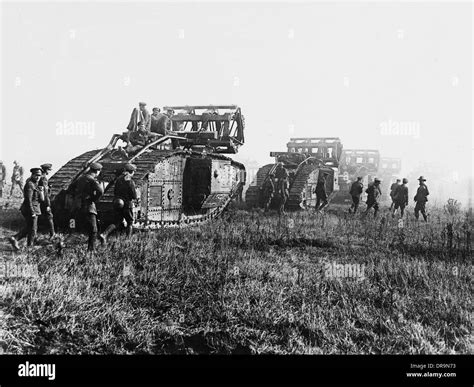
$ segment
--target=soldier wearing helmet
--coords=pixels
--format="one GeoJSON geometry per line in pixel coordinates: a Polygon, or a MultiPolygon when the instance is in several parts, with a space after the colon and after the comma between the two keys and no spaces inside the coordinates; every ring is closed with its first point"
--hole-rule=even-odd
{"type": "Polygon", "coordinates": [[[95,244],[98,234],[97,215],[97,211],[95,203],[99,200],[103,193],[102,187],[97,180],[97,179],[103,166],[99,163],[91,163],[88,172],[80,177],[70,186],[69,190],[73,192],[76,200],[80,206],[80,213],[85,219],[88,229],[88,251],[91,252],[95,250],[95,244]]]}
{"type": "Polygon", "coordinates": [[[133,180],[133,176],[136,169],[136,166],[132,164],[126,164],[123,172],[117,179],[114,186],[114,197],[113,201],[114,215],[114,223],[109,225],[101,236],[102,241],[106,242],[107,236],[122,225],[124,218],[127,224],[126,229],[127,236],[131,236],[133,231],[133,202],[137,200],[137,196],[135,184],[133,180]]]}
{"type": "Polygon", "coordinates": [[[407,188],[408,180],[405,178],[403,178],[402,185],[399,185],[396,190],[392,196],[392,201],[393,199],[394,206],[392,210],[392,217],[395,217],[395,213],[399,207],[400,209],[400,213],[401,217],[403,217],[405,208],[408,204],[408,186],[407,188]]]}

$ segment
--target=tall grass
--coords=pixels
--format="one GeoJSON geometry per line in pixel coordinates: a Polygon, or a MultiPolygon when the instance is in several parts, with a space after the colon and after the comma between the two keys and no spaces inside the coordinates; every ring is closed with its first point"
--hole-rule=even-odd
{"type": "Polygon", "coordinates": [[[1,283],[0,345],[6,353],[354,353],[470,353],[471,311],[471,256],[470,239],[473,221],[463,213],[448,214],[442,209],[432,209],[430,223],[415,222],[408,213],[402,227],[384,212],[375,221],[372,216],[349,216],[337,208],[326,213],[299,212],[280,217],[275,213],[264,214],[259,211],[231,210],[214,223],[188,229],[136,233],[131,239],[111,238],[109,245],[90,257],[85,252],[85,236],[66,236],[66,247],[59,255],[55,245],[47,245],[6,257],[9,261],[38,264],[39,276],[34,278],[6,278],[1,283]],[[326,265],[333,262],[365,264],[365,278],[332,278],[325,274],[326,265]],[[447,224],[452,224],[452,239],[449,245],[446,232],[447,224]]]}

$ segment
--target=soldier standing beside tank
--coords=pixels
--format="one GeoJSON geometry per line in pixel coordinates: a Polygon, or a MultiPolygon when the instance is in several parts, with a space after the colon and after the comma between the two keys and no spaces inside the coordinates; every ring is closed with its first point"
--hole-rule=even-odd
{"type": "Polygon", "coordinates": [[[114,212],[114,223],[109,225],[100,238],[105,242],[106,242],[108,235],[116,229],[120,227],[120,226],[125,218],[127,224],[126,231],[128,237],[132,236],[133,228],[133,202],[137,200],[137,196],[135,184],[133,180],[133,176],[136,169],[136,166],[132,164],[125,164],[124,171],[117,179],[114,186],[114,198],[113,202],[114,212]]]}
{"type": "MultiPolygon", "coordinates": [[[[91,252],[95,250],[95,244],[98,234],[97,215],[97,211],[95,203],[103,195],[103,190],[97,179],[98,176],[102,168],[102,165],[98,163],[92,163],[89,168],[88,172],[79,178],[70,186],[70,190],[74,192],[74,196],[79,203],[80,201],[80,213],[85,219],[88,230],[88,251],[91,252]]],[[[100,238],[102,243],[104,241],[100,238]]]]}
{"type": "Polygon", "coordinates": [[[20,209],[21,212],[26,221],[26,226],[19,232],[16,235],[9,238],[9,241],[16,250],[19,250],[18,242],[25,237],[27,237],[27,246],[32,246],[35,240],[37,231],[37,220],[39,215],[41,214],[40,203],[42,199],[40,190],[38,184],[42,174],[41,168],[33,168],[30,170],[31,176],[27,181],[24,188],[24,199],[20,209]]]}
{"type": "Polygon", "coordinates": [[[0,161],[0,198],[4,197],[3,196],[3,188],[5,183],[6,177],[6,168],[2,161],[0,161]]]}
{"type": "Polygon", "coordinates": [[[396,182],[393,183],[390,188],[390,195],[392,202],[390,208],[390,210],[392,210],[395,204],[395,199],[394,199],[396,192],[400,185],[400,179],[396,179],[396,182]]]}
{"type": "Polygon", "coordinates": [[[348,213],[350,213],[353,211],[354,214],[356,214],[359,206],[361,195],[363,191],[363,188],[362,177],[357,177],[356,181],[352,183],[350,190],[350,194],[352,199],[352,203],[348,213]]]}
{"type": "Polygon", "coordinates": [[[419,218],[420,211],[425,221],[426,222],[427,222],[427,218],[426,209],[425,207],[428,200],[427,197],[429,194],[428,188],[425,183],[426,179],[422,176],[420,176],[418,180],[419,180],[419,186],[417,190],[417,192],[414,198],[414,200],[416,203],[414,213],[415,211],[415,217],[417,221],[419,218]]]}
{"type": "Polygon", "coordinates": [[[41,165],[42,175],[39,181],[38,185],[43,191],[44,197],[44,201],[42,201],[40,206],[42,215],[46,217],[48,224],[49,229],[50,237],[53,238],[55,234],[53,216],[51,208],[51,204],[49,194],[50,189],[47,176],[51,172],[52,168],[52,164],[47,163],[41,165]]]}
{"type": "Polygon", "coordinates": [[[274,197],[275,191],[275,175],[272,171],[272,173],[270,173],[268,178],[265,183],[263,190],[264,212],[268,212],[269,208],[274,197]]]}
{"type": "Polygon", "coordinates": [[[277,192],[279,196],[279,214],[285,214],[285,210],[284,210],[286,202],[289,196],[289,178],[288,171],[284,168],[283,163],[280,162],[277,167],[275,172],[275,176],[277,179],[277,192]]]}
{"type": "Polygon", "coordinates": [[[379,209],[379,204],[380,196],[382,195],[381,191],[380,186],[381,181],[377,178],[375,178],[373,183],[369,184],[369,185],[365,192],[368,194],[367,200],[366,205],[367,203],[367,208],[364,214],[367,215],[369,211],[373,206],[374,210],[374,218],[376,217],[379,209]]]}
{"type": "Polygon", "coordinates": [[[316,197],[316,203],[315,210],[318,211],[322,210],[328,203],[327,199],[326,186],[326,179],[328,175],[327,173],[323,173],[318,177],[318,181],[315,189],[316,197]]]}
{"type": "Polygon", "coordinates": [[[399,207],[400,209],[400,214],[402,218],[403,216],[405,207],[408,206],[408,186],[407,188],[408,180],[405,178],[403,178],[403,184],[398,186],[395,192],[392,197],[392,198],[394,205],[392,212],[392,217],[395,217],[395,213],[399,207]]]}
{"type": "Polygon", "coordinates": [[[23,172],[24,174],[23,168],[15,159],[14,164],[11,180],[12,184],[10,192],[10,196],[12,196],[15,188],[17,185],[21,191],[23,188],[23,172]]]}

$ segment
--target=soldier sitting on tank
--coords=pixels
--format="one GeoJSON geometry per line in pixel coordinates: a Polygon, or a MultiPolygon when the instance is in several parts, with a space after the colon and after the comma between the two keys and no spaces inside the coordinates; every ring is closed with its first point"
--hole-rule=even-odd
{"type": "Polygon", "coordinates": [[[164,114],[163,114],[159,108],[155,107],[151,116],[151,124],[150,129],[151,135],[158,135],[165,136],[171,125],[170,119],[164,114]]]}
{"type": "Polygon", "coordinates": [[[167,121],[167,131],[171,131],[175,132],[178,131],[182,131],[184,126],[183,122],[175,121],[172,120],[172,118],[175,114],[175,111],[172,109],[167,109],[166,116],[168,117],[169,121],[169,124],[167,121]]]}
{"type": "Polygon", "coordinates": [[[126,153],[130,155],[134,155],[139,151],[145,146],[146,146],[150,139],[146,130],[143,126],[140,126],[137,131],[130,132],[129,141],[125,149],[126,153]]]}
{"type": "MultiPolygon", "coordinates": [[[[213,116],[218,115],[218,111],[214,109],[207,109],[202,115],[202,119],[201,130],[206,131],[208,130],[209,122],[211,122],[213,118],[213,116]]],[[[220,122],[216,122],[216,128],[220,137],[220,122]]]]}
{"type": "Polygon", "coordinates": [[[107,227],[103,234],[100,234],[104,243],[106,243],[108,235],[122,225],[124,218],[127,224],[126,229],[127,236],[130,237],[133,231],[133,202],[137,200],[136,188],[133,180],[133,176],[136,169],[136,166],[132,164],[126,164],[123,172],[117,179],[114,186],[114,197],[113,201],[114,215],[114,222],[107,227]]]}

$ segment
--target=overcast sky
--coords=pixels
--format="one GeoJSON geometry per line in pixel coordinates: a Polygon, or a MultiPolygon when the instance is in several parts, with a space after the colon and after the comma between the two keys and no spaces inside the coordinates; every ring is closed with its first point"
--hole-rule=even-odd
{"type": "Polygon", "coordinates": [[[141,100],[148,102],[148,107],[176,104],[239,104],[246,118],[246,142],[235,158],[262,164],[270,162],[269,151],[283,150],[290,137],[319,136],[339,136],[345,148],[378,148],[383,156],[403,158],[403,173],[407,173],[419,162],[438,162],[446,176],[462,180],[472,175],[472,5],[468,3],[396,3],[376,2],[337,3],[233,2],[224,4],[203,2],[185,3],[51,3],[2,3],[1,39],[1,136],[0,157],[11,170],[12,159],[19,159],[26,168],[48,161],[59,167],[69,159],[85,151],[105,146],[112,135],[125,129],[132,109],[141,100]],[[70,124],[89,128],[89,134],[61,135],[59,129],[70,124]],[[397,133],[397,125],[405,125],[409,133],[397,133]]]}

